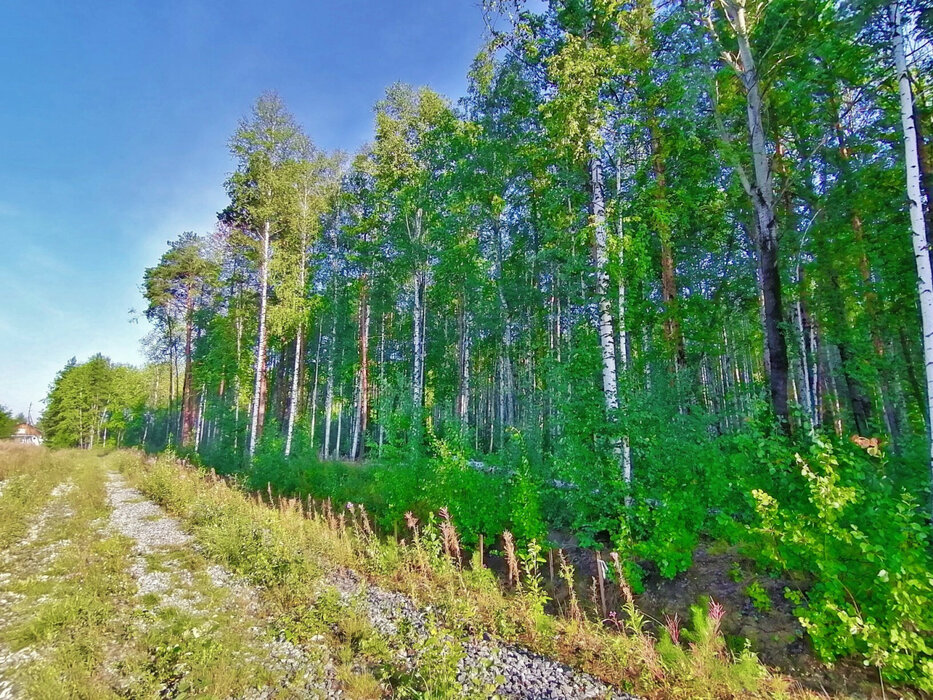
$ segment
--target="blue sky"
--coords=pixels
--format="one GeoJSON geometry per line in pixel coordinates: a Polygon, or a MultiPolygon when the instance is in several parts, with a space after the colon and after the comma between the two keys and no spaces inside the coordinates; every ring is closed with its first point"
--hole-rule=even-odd
{"type": "Polygon", "coordinates": [[[0,13],[0,63],[3,75],[0,114],[0,404],[24,413],[31,402],[36,416],[54,375],[72,355],[82,360],[99,351],[120,362],[141,363],[139,340],[147,330],[146,320],[131,324],[129,310],[143,307],[139,289],[144,268],[156,263],[168,240],[187,230],[207,232],[225,201],[222,183],[232,168],[226,141],[259,94],[275,89],[318,146],[353,151],[370,138],[375,100],[395,81],[426,85],[455,98],[463,94],[470,62],[483,41],[483,22],[478,0],[258,0],[84,0],[80,2],[32,0],[4,3],[0,13]]]}

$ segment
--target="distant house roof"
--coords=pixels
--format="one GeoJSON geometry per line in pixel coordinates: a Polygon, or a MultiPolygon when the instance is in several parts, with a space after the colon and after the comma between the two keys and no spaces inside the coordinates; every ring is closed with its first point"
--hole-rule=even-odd
{"type": "Polygon", "coordinates": [[[13,433],[14,436],[22,436],[29,435],[41,437],[42,433],[35,427],[27,423],[19,423],[16,427],[13,433]]]}

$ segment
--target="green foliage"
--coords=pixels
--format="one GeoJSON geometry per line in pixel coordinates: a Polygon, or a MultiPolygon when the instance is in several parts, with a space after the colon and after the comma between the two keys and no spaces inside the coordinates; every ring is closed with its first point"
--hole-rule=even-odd
{"type": "Polygon", "coordinates": [[[17,421],[11,413],[4,407],[0,405],[0,440],[11,437],[17,424],[17,421]]]}
{"type": "Polygon", "coordinates": [[[754,492],[761,524],[755,529],[765,546],[764,553],[773,564],[792,571],[807,572],[813,584],[789,597],[799,602],[796,613],[809,634],[818,653],[827,660],[858,653],[893,682],[910,682],[922,689],[933,691],[933,558],[930,554],[928,527],[919,514],[916,498],[891,484],[884,457],[874,458],[820,441],[806,458],[798,456],[799,471],[806,491],[805,501],[783,504],[764,491],[754,492]]]}
{"type": "MultiPolygon", "coordinates": [[[[914,265],[906,240],[901,138],[887,55],[888,32],[878,30],[882,4],[792,0],[747,3],[748,46],[732,3],[552,2],[500,13],[504,27],[474,62],[468,96],[457,106],[428,88],[394,84],[375,107],[374,139],[349,164],[316,151],[277,95],[263,95],[229,141],[237,169],[226,183],[230,200],[213,243],[220,266],[207,270],[191,235],[182,236],[145,279],[154,331],[147,407],[104,398],[107,372],[69,367],[59,377],[45,418],[53,444],[98,444],[127,438],[156,450],[176,442],[182,412],[177,374],[184,326],[195,331],[191,373],[204,429],[195,460],[238,475],[251,489],[364,504],[384,531],[396,529],[409,510],[425,524],[418,552],[441,566],[434,513],[446,506],[468,548],[509,528],[521,544],[543,543],[551,530],[571,531],[584,548],[611,545],[621,556],[620,571],[637,591],[647,570],[669,579],[689,572],[695,550],[709,540],[763,551],[760,562],[801,579],[800,613],[824,657],[863,653],[893,678],[923,677],[928,619],[913,610],[926,600],[927,540],[915,511],[929,492],[929,460],[914,265]],[[774,270],[783,288],[771,334],[761,328],[762,233],[749,224],[755,186],[774,185],[774,270]],[[755,171],[748,139],[749,51],[762,82],[766,160],[755,171]],[[791,425],[778,426],[773,415],[766,347],[788,358],[791,425]],[[845,444],[830,448],[816,438],[824,431],[890,441],[893,458],[877,465],[845,444]],[[245,448],[255,400],[265,400],[266,426],[254,456],[245,448]],[[612,353],[618,372],[619,409],[610,408],[603,382],[612,353]],[[596,315],[609,314],[614,353],[597,333],[596,315]],[[808,455],[803,473],[793,467],[795,452],[808,455]],[[257,272],[269,272],[266,287],[257,291],[257,272]],[[266,367],[255,365],[258,347],[265,347],[266,367]],[[597,227],[607,240],[593,247],[597,227]]],[[[920,130],[930,134],[928,56],[912,76],[920,130]]],[[[752,580],[746,592],[762,611],[770,605],[763,586],[752,580]]],[[[929,21],[910,3],[911,31],[927,32],[929,21]]]]}
{"type": "Polygon", "coordinates": [[[130,366],[114,364],[107,358],[99,354],[79,365],[74,358],[59,372],[51,386],[47,400],[47,407],[40,422],[46,441],[55,447],[120,445],[131,422],[145,412],[145,402],[147,394],[145,373],[130,366]]]}
{"type": "Polygon", "coordinates": [[[748,595],[756,609],[763,613],[767,613],[771,611],[773,606],[769,595],[759,581],[752,581],[745,589],[745,594],[748,595]]]}
{"type": "Polygon", "coordinates": [[[529,551],[534,545],[535,541],[541,542],[546,540],[547,530],[542,512],[541,501],[542,484],[532,469],[521,434],[514,430],[512,444],[517,452],[517,466],[510,483],[509,501],[510,505],[510,529],[519,544],[528,543],[529,551]]]}

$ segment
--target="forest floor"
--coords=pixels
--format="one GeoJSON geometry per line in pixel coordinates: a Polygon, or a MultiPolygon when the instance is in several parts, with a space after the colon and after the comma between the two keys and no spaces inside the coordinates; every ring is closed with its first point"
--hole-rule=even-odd
{"type": "MultiPolygon", "coordinates": [[[[563,623],[527,610],[531,595],[503,596],[489,569],[473,572],[446,564],[436,573],[421,546],[379,545],[378,538],[353,535],[342,514],[310,514],[297,502],[279,504],[277,509],[179,465],[129,452],[53,451],[0,445],[0,698],[155,698],[178,697],[253,698],[583,698],[872,697],[864,684],[832,683],[837,692],[810,693],[788,678],[773,675],[753,660],[732,659],[715,640],[692,642],[688,654],[657,651],[649,637],[639,632],[612,634],[586,622],[563,623]],[[555,656],[600,675],[603,680],[556,660],[555,656]]],[[[639,604],[660,619],[662,609],[694,603],[702,592],[737,601],[745,594],[738,580],[731,593],[711,579],[729,554],[701,553],[692,579],[651,583],[639,604]]],[[[790,632],[782,627],[772,634],[783,643],[790,632]]],[[[915,697],[887,689],[887,698],[915,697]]]]}
{"type": "MultiPolygon", "coordinates": [[[[747,641],[764,664],[796,679],[804,686],[822,694],[850,698],[896,698],[902,696],[880,685],[876,669],[862,665],[854,660],[843,660],[829,666],[817,658],[799,621],[794,614],[794,606],[784,595],[785,587],[797,588],[799,582],[777,577],[758,575],[756,564],[734,547],[710,541],[694,551],[691,568],[673,578],[665,578],[648,562],[639,562],[646,572],[643,594],[636,596],[637,607],[647,615],[653,631],[660,629],[659,622],[676,615],[682,620],[690,620],[692,608],[711,598],[724,606],[726,613],[722,621],[722,630],[732,648],[740,647],[747,641]],[[757,586],[759,592],[755,601],[749,594],[750,586],[757,586]]],[[[574,537],[566,533],[551,532],[550,540],[560,543],[566,556],[574,565],[581,581],[597,576],[593,551],[578,546],[574,537]]],[[[618,590],[610,589],[606,595],[608,608],[618,609],[622,603],[618,590]]],[[[604,560],[609,552],[602,552],[604,560]]]]}

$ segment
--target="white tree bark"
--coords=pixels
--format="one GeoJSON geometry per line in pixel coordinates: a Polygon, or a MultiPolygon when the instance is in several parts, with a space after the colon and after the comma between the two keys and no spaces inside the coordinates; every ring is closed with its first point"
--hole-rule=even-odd
{"type": "MultiPolygon", "coordinates": [[[[615,342],[612,323],[611,304],[609,297],[608,238],[605,214],[601,166],[598,156],[594,154],[590,161],[591,207],[591,218],[594,229],[594,241],[593,252],[596,275],[596,292],[598,307],[598,331],[602,360],[602,381],[605,407],[608,421],[613,424],[617,423],[618,397],[615,342]]],[[[630,469],[627,475],[622,439],[614,434],[611,440],[613,454],[627,481],[631,478],[630,469]]]]}
{"type": "Polygon", "coordinates": [[[251,457],[255,452],[259,431],[260,405],[262,400],[261,393],[265,371],[266,337],[266,320],[268,293],[268,269],[271,229],[270,222],[266,221],[263,226],[262,243],[262,256],[260,262],[260,282],[261,288],[258,339],[256,353],[254,389],[251,416],[251,425],[249,445],[249,453],[251,457]]]}
{"type": "Polygon", "coordinates": [[[378,398],[377,413],[379,423],[378,434],[378,457],[381,458],[384,439],[385,416],[382,414],[385,410],[384,403],[385,399],[384,395],[385,389],[385,315],[381,316],[380,333],[379,362],[378,398]]]}
{"type": "Polygon", "coordinates": [[[238,456],[240,428],[240,395],[241,391],[240,372],[240,361],[242,350],[242,320],[238,313],[236,322],[237,330],[236,369],[234,378],[234,451],[238,456]]]}
{"type": "Polygon", "coordinates": [[[754,177],[752,182],[743,174],[741,178],[755,211],[755,223],[766,347],[765,358],[770,387],[772,408],[783,427],[788,428],[787,378],[789,369],[781,297],[781,279],[779,267],[777,226],[774,207],[773,171],[764,132],[763,119],[764,107],[757,66],[751,48],[744,0],[719,0],[737,39],[738,55],[724,53],[723,58],[735,70],[743,85],[746,95],[746,115],[754,177]]]}
{"type": "Polygon", "coordinates": [[[364,287],[361,293],[362,297],[360,304],[359,347],[360,366],[358,371],[356,400],[355,405],[355,418],[353,423],[352,442],[349,458],[355,460],[362,460],[369,407],[368,403],[369,395],[369,358],[368,354],[370,321],[370,308],[364,280],[364,287]]]}
{"type": "Polygon", "coordinates": [[[457,403],[457,415],[462,427],[467,426],[469,415],[468,416],[470,390],[470,315],[465,309],[461,309],[460,326],[460,342],[459,355],[460,379],[457,403]]]}
{"type": "Polygon", "coordinates": [[[338,413],[337,428],[335,448],[334,447],[333,457],[336,461],[340,459],[340,454],[342,435],[344,400],[343,402],[342,395],[338,400],[338,413]]]}
{"type": "Polygon", "coordinates": [[[335,290],[334,299],[335,305],[333,311],[333,319],[328,360],[328,365],[324,412],[325,414],[325,425],[324,438],[322,446],[322,459],[327,460],[329,456],[331,428],[332,422],[334,379],[334,371],[336,343],[336,292],[335,290]]]}
{"type": "Polygon", "coordinates": [[[315,359],[315,368],[312,395],[310,403],[311,422],[310,427],[310,442],[312,449],[316,439],[316,418],[319,383],[319,370],[321,351],[323,336],[323,327],[324,317],[322,313],[319,326],[319,334],[315,359]]]}
{"type": "MultiPolygon", "coordinates": [[[[414,442],[418,448],[423,435],[424,375],[425,344],[424,340],[425,322],[424,294],[426,285],[426,275],[423,263],[419,261],[416,265],[414,280],[413,319],[413,344],[412,407],[413,427],[412,431],[414,442]]],[[[414,239],[419,248],[423,238],[422,223],[423,211],[418,209],[415,216],[414,227],[414,239]]]]}
{"type": "Polygon", "coordinates": [[[286,442],[284,452],[286,458],[290,455],[293,437],[298,402],[299,386],[300,361],[303,347],[302,343],[303,337],[303,319],[297,329],[295,343],[295,352],[290,393],[286,442]]]}
{"type": "MultiPolygon", "coordinates": [[[[619,273],[618,306],[618,329],[620,368],[623,373],[627,372],[630,364],[628,332],[626,326],[626,310],[627,306],[624,273],[624,243],[623,238],[622,215],[620,210],[616,219],[616,230],[619,248],[618,257],[619,273]]],[[[632,472],[631,449],[629,436],[625,434],[622,439],[622,466],[623,478],[626,484],[630,484],[632,480],[632,472]]],[[[621,157],[618,157],[616,163],[616,195],[617,201],[621,196],[621,157]]]]}
{"type": "MultiPolygon", "coordinates": [[[[888,10],[892,26],[892,45],[900,99],[900,109],[904,138],[907,192],[913,247],[917,270],[917,285],[921,315],[927,396],[928,428],[930,432],[930,474],[933,481],[933,273],[931,269],[927,234],[924,217],[917,132],[914,120],[914,107],[904,43],[904,22],[899,0],[892,0],[888,10]]],[[[933,513],[933,500],[929,506],[933,513]]]]}
{"type": "MultiPolygon", "coordinates": [[[[293,367],[288,416],[286,442],[284,451],[285,457],[290,456],[299,395],[299,378],[303,348],[302,342],[305,319],[303,304],[300,305],[302,309],[297,327],[295,345],[295,355],[293,367]]],[[[302,231],[301,242],[301,251],[299,267],[299,293],[303,302],[305,285],[307,246],[307,234],[302,231]]]]}

